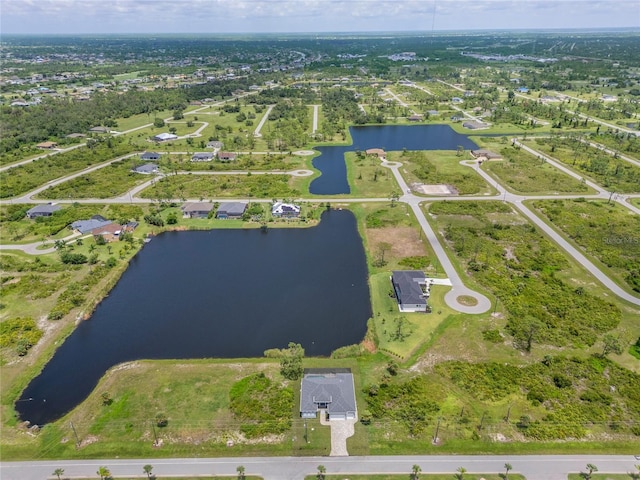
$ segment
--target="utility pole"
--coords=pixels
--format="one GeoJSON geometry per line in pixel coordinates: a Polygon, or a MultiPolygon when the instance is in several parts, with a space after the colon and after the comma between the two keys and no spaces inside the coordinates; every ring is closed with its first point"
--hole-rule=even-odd
{"type": "Polygon", "coordinates": [[[432,443],[435,444],[437,444],[438,440],[439,427],[440,425],[441,417],[438,417],[438,419],[435,433],[433,439],[432,443]]]}
{"type": "Polygon", "coordinates": [[[154,437],[154,446],[157,446],[158,444],[158,440],[155,428],[153,421],[151,421],[152,428],[154,437]]]}
{"type": "Polygon", "coordinates": [[[478,428],[478,431],[481,431],[483,427],[484,421],[486,416],[486,412],[483,412],[483,413],[480,424],[478,428]]]}
{"type": "Polygon", "coordinates": [[[309,443],[308,436],[308,431],[307,422],[305,418],[304,425],[304,438],[307,443],[309,443]]]}
{"type": "Polygon", "coordinates": [[[509,405],[508,410],[506,415],[505,420],[508,424],[509,421],[511,408],[512,408],[512,405],[509,405]]]}

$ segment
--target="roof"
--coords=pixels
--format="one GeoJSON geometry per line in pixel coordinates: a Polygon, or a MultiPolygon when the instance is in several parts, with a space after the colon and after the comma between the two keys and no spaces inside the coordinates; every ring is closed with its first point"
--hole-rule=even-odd
{"type": "Polygon", "coordinates": [[[217,215],[224,214],[233,216],[234,215],[242,215],[245,211],[247,207],[247,203],[243,202],[223,202],[219,207],[217,211],[217,215]]]}
{"type": "Polygon", "coordinates": [[[192,202],[188,203],[185,203],[181,208],[184,213],[199,212],[209,212],[213,210],[214,206],[212,203],[206,202],[192,202]]]}
{"type": "Polygon", "coordinates": [[[272,207],[272,213],[276,214],[291,213],[300,213],[300,208],[298,205],[282,203],[283,202],[276,202],[272,207]]]}
{"type": "Polygon", "coordinates": [[[177,139],[178,137],[179,136],[169,133],[161,133],[152,137],[156,140],[162,141],[169,140],[177,139]]]}
{"type": "Polygon", "coordinates": [[[473,156],[477,158],[478,157],[486,157],[487,159],[500,158],[501,158],[501,155],[494,152],[490,150],[484,149],[478,149],[476,150],[471,150],[472,157],[473,156]]]}
{"type": "Polygon", "coordinates": [[[364,152],[368,155],[373,155],[384,156],[386,155],[384,150],[379,148],[370,148],[372,149],[368,149],[364,152]]]}
{"type": "Polygon", "coordinates": [[[222,148],[223,144],[223,142],[219,141],[211,141],[206,144],[206,146],[209,148],[222,148]]]}
{"type": "Polygon", "coordinates": [[[140,158],[144,160],[145,159],[151,159],[158,158],[162,155],[160,153],[154,152],[142,152],[144,153],[140,154],[140,158]]]}
{"type": "Polygon", "coordinates": [[[98,235],[109,234],[118,235],[122,230],[122,226],[116,223],[109,222],[108,224],[100,226],[92,230],[91,233],[94,235],[98,235]]]}
{"type": "Polygon", "coordinates": [[[356,403],[353,376],[350,369],[305,369],[301,385],[300,412],[317,412],[319,403],[326,403],[328,415],[337,414],[343,414],[347,412],[356,412],[356,403]]]}
{"type": "Polygon", "coordinates": [[[31,208],[27,211],[27,215],[36,214],[50,214],[61,209],[60,205],[50,204],[42,204],[31,208]]]}
{"type": "Polygon", "coordinates": [[[401,304],[426,304],[420,283],[426,283],[426,278],[423,271],[392,271],[392,281],[398,302],[401,304]]]}
{"type": "Polygon", "coordinates": [[[156,164],[152,163],[146,163],[148,164],[141,165],[134,168],[133,171],[137,173],[143,173],[147,174],[156,172],[158,171],[158,167],[156,164]]]}
{"type": "Polygon", "coordinates": [[[215,155],[211,152],[200,152],[193,155],[192,154],[191,160],[212,160],[214,156],[215,155]]]}
{"type": "Polygon", "coordinates": [[[88,220],[80,220],[76,221],[71,224],[72,229],[77,230],[81,233],[86,233],[91,231],[95,229],[113,223],[109,220],[92,218],[88,220]]]}
{"type": "Polygon", "coordinates": [[[50,141],[46,141],[44,142],[38,143],[36,146],[39,148],[52,148],[57,146],[58,145],[56,142],[50,141]]]}
{"type": "Polygon", "coordinates": [[[219,152],[218,154],[218,158],[221,159],[234,159],[236,158],[236,154],[232,152],[219,152]]]}

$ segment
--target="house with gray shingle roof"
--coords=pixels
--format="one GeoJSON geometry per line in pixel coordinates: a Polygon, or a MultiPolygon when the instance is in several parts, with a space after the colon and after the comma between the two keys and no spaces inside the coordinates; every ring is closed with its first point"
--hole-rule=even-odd
{"type": "Polygon", "coordinates": [[[300,405],[300,417],[305,418],[316,418],[318,410],[325,410],[328,420],[357,419],[357,411],[353,376],[349,368],[335,368],[333,369],[305,369],[301,384],[300,405]]]}
{"type": "Polygon", "coordinates": [[[247,202],[225,202],[221,203],[216,213],[216,218],[221,219],[237,219],[242,217],[247,208],[247,202]]]}
{"type": "Polygon", "coordinates": [[[428,297],[428,288],[424,272],[420,271],[392,271],[391,280],[400,312],[424,312],[428,311],[427,299],[428,297]]]}
{"type": "Polygon", "coordinates": [[[83,234],[90,232],[95,229],[111,224],[112,222],[99,215],[96,215],[87,220],[80,220],[76,221],[71,224],[71,228],[83,234]]]}
{"type": "Polygon", "coordinates": [[[148,164],[140,165],[132,169],[133,173],[148,174],[146,175],[152,174],[160,172],[159,171],[158,165],[153,163],[146,163],[148,164]]]}
{"type": "Polygon", "coordinates": [[[27,218],[31,219],[39,217],[46,217],[50,216],[55,212],[61,209],[60,205],[53,204],[44,204],[38,205],[28,210],[26,213],[27,218]]]}

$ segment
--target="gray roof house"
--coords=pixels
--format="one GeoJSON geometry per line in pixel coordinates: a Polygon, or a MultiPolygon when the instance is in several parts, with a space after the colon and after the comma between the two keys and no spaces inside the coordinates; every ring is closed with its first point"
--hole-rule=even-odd
{"type": "Polygon", "coordinates": [[[271,212],[274,217],[283,218],[294,218],[299,216],[301,211],[300,206],[293,204],[289,204],[281,202],[277,202],[273,204],[271,212]]]}
{"type": "Polygon", "coordinates": [[[191,161],[194,162],[201,162],[203,161],[208,162],[213,160],[214,156],[215,155],[211,152],[199,152],[201,153],[196,153],[191,157],[191,161]]]}
{"type": "Polygon", "coordinates": [[[470,151],[471,155],[475,158],[483,158],[488,160],[497,159],[501,159],[502,157],[501,155],[490,150],[484,149],[478,149],[476,150],[472,150],[470,151]]]}
{"type": "Polygon", "coordinates": [[[207,218],[210,212],[213,210],[214,206],[212,203],[204,202],[190,202],[185,204],[180,208],[183,212],[184,217],[195,218],[207,218]]]}
{"type": "Polygon", "coordinates": [[[158,173],[159,171],[158,165],[153,163],[146,163],[148,164],[140,165],[132,169],[133,172],[143,174],[151,174],[158,173]]]}
{"type": "Polygon", "coordinates": [[[112,223],[112,222],[99,215],[95,215],[88,220],[80,220],[76,221],[71,224],[71,228],[83,234],[87,233],[95,229],[103,227],[112,223]]]}
{"type": "Polygon", "coordinates": [[[391,279],[400,312],[426,312],[428,309],[426,298],[428,298],[428,291],[425,274],[421,271],[393,271],[391,279]]]}
{"type": "Polygon", "coordinates": [[[318,410],[326,410],[327,420],[336,420],[357,419],[357,411],[353,376],[349,368],[336,368],[334,369],[305,369],[301,384],[300,405],[300,417],[305,418],[316,418],[318,410]]]}
{"type": "Polygon", "coordinates": [[[207,148],[221,149],[223,146],[223,142],[219,141],[209,141],[206,145],[207,148]]]}
{"type": "Polygon", "coordinates": [[[247,203],[243,202],[225,202],[221,203],[216,213],[216,218],[221,219],[228,219],[241,218],[247,208],[247,203]]]}
{"type": "Polygon", "coordinates": [[[146,161],[156,161],[160,159],[161,158],[161,154],[156,152],[145,152],[140,155],[140,159],[146,161]]]}
{"type": "Polygon", "coordinates": [[[60,205],[50,204],[44,204],[38,205],[28,210],[26,213],[27,218],[31,219],[39,217],[44,217],[51,216],[55,212],[61,209],[60,205]]]}

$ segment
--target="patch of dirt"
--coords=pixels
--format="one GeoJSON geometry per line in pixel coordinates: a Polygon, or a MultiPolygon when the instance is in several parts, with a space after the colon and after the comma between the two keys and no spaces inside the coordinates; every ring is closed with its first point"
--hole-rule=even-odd
{"type": "Polygon", "coordinates": [[[392,256],[400,258],[412,256],[420,256],[426,254],[424,244],[420,237],[418,230],[410,227],[390,227],[386,228],[366,229],[365,233],[369,245],[374,251],[377,244],[384,242],[392,243],[390,254],[392,256]]]}
{"type": "Polygon", "coordinates": [[[141,365],[137,362],[126,362],[115,367],[110,371],[113,373],[122,370],[128,370],[136,368],[137,368],[141,365]]]}
{"type": "Polygon", "coordinates": [[[377,350],[375,344],[372,340],[366,338],[362,341],[362,345],[364,349],[370,353],[375,353],[377,350]]]}
{"type": "Polygon", "coordinates": [[[459,357],[454,356],[444,355],[433,353],[428,353],[423,356],[419,358],[417,362],[409,368],[409,371],[414,372],[422,372],[430,370],[437,364],[448,361],[459,359],[459,357]]]}
{"type": "Polygon", "coordinates": [[[513,246],[508,246],[504,248],[504,258],[507,260],[512,260],[518,262],[518,260],[516,256],[513,252],[513,246]]]}
{"type": "Polygon", "coordinates": [[[99,441],[99,438],[95,436],[91,435],[90,435],[82,439],[78,448],[82,448],[91,444],[95,443],[99,441]]]}

